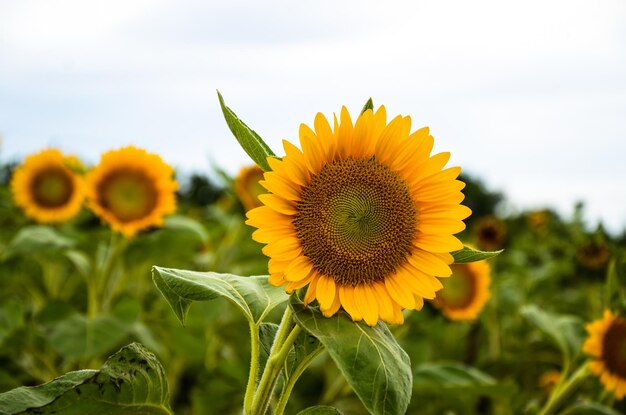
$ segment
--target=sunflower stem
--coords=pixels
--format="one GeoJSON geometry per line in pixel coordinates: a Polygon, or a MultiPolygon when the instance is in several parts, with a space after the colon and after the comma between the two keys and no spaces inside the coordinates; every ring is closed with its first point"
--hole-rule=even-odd
{"type": "Polygon", "coordinates": [[[568,396],[588,377],[590,373],[588,369],[588,362],[584,362],[572,376],[564,383],[554,389],[539,415],[548,415],[554,413],[568,396]]]}
{"type": "Polygon", "coordinates": [[[259,364],[260,345],[259,342],[259,326],[250,321],[249,325],[250,329],[251,347],[251,356],[249,376],[244,399],[244,414],[249,414],[252,406],[256,387],[256,382],[258,374],[259,364]]]}
{"type": "Polygon", "coordinates": [[[258,387],[254,397],[250,412],[251,415],[264,415],[270,402],[277,381],[284,363],[293,344],[302,330],[299,326],[294,324],[291,308],[287,306],[280,324],[258,387]]]}
{"type": "Polygon", "coordinates": [[[290,396],[295,384],[299,378],[309,365],[324,349],[323,347],[319,347],[312,352],[304,358],[296,368],[289,378],[286,382],[284,386],[278,401],[274,414],[277,415],[283,415],[290,396]]]}

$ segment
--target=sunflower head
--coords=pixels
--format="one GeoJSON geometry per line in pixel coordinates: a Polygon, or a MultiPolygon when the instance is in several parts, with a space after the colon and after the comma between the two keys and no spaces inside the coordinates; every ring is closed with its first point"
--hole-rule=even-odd
{"type": "Polygon", "coordinates": [[[177,183],[173,178],[173,169],[157,155],[135,147],[130,146],[115,150],[103,154],[99,164],[87,174],[87,194],[89,207],[115,230],[120,232],[130,238],[139,231],[148,227],[162,225],[164,216],[173,213],[176,208],[176,197],[177,183]]]}
{"type": "Polygon", "coordinates": [[[535,231],[540,231],[544,229],[550,219],[550,214],[548,210],[544,209],[536,210],[529,213],[527,217],[527,221],[531,229],[535,231]]]}
{"type": "Polygon", "coordinates": [[[549,370],[541,375],[539,381],[539,385],[545,392],[549,394],[554,389],[561,379],[562,375],[561,371],[555,370],[549,370]]]}
{"type": "Polygon", "coordinates": [[[462,249],[462,244],[454,235],[465,228],[463,220],[472,212],[461,204],[463,183],[457,180],[461,168],[444,168],[450,153],[430,155],[434,141],[426,127],[411,133],[411,118],[398,116],[388,123],[384,106],[375,111],[366,110],[353,122],[345,107],[332,128],[322,113],[316,116],[313,129],[303,124],[300,128],[300,149],[287,141],[283,142],[286,155],[282,159],[268,158],[272,171],[265,173],[261,185],[269,192],[258,197],[264,205],[248,212],[248,224],[257,228],[252,237],[265,245],[263,251],[269,258],[270,283],[285,286],[287,293],[307,286],[304,302],[308,304],[316,299],[324,316],[333,316],[341,307],[356,321],[362,320],[374,326],[379,319],[392,323],[402,323],[402,309],[421,309],[424,297],[431,300],[442,286],[437,276],[451,276],[452,251],[462,249]]]}
{"type": "Polygon", "coordinates": [[[263,179],[263,170],[256,165],[250,166],[241,168],[234,182],[234,189],[237,196],[240,200],[246,211],[263,205],[259,199],[259,195],[265,193],[265,189],[258,182],[263,179]]]}
{"type": "Polygon", "coordinates": [[[476,243],[480,249],[489,250],[496,250],[502,248],[506,239],[506,225],[500,220],[498,218],[489,216],[480,219],[475,225],[474,232],[476,243]]]}
{"type": "Polygon", "coordinates": [[[606,390],[613,392],[617,399],[622,399],[626,394],[626,319],[616,316],[610,310],[605,310],[603,318],[588,324],[586,328],[589,334],[583,345],[583,351],[594,359],[589,363],[589,368],[595,375],[599,377],[606,390]]]}
{"type": "Polygon", "coordinates": [[[608,245],[603,241],[590,241],[580,246],[577,250],[576,255],[579,262],[586,268],[590,270],[598,270],[604,268],[610,259],[611,253],[608,245]]]}
{"type": "Polygon", "coordinates": [[[490,296],[489,286],[491,281],[489,264],[485,260],[470,263],[458,264],[452,264],[452,276],[443,280],[443,289],[437,293],[437,297],[432,302],[436,307],[440,309],[445,316],[452,320],[473,320],[477,318],[490,296]]]}
{"type": "Polygon", "coordinates": [[[55,149],[47,149],[27,157],[23,163],[15,171],[11,181],[11,188],[15,203],[24,210],[27,216],[41,223],[60,222],[65,221],[73,217],[80,211],[84,197],[83,178],[73,171],[73,160],[78,160],[73,156],[67,156],[55,149]]]}

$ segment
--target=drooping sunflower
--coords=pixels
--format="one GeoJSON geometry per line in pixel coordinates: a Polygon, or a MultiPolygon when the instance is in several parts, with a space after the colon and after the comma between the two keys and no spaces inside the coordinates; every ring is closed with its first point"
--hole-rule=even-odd
{"type": "Polygon", "coordinates": [[[306,305],[316,299],[323,314],[329,318],[342,307],[355,321],[363,320],[369,325],[375,325],[379,319],[391,323],[403,323],[402,309],[422,309],[424,298],[432,299],[443,284],[435,276],[451,276],[452,251],[462,249],[462,243],[452,235],[466,228],[462,220],[472,213],[462,204],[464,183],[456,179],[461,171],[459,167],[443,168],[451,156],[447,152],[430,156],[434,141],[427,127],[411,133],[411,118],[398,116],[387,124],[385,107],[380,107],[375,113],[368,109],[353,123],[345,106],[332,129],[323,114],[317,114],[313,130],[302,123],[299,133],[302,150],[283,140],[285,155],[282,159],[268,158],[272,172],[266,172],[261,183],[270,193],[259,196],[264,205],[248,212],[248,224],[258,228],[253,234],[254,240],[266,244],[262,251],[269,257],[270,283],[276,286],[284,285],[288,293],[308,285],[304,299],[306,305]]]}
{"type": "Polygon", "coordinates": [[[11,181],[11,188],[15,203],[23,209],[27,216],[41,223],[62,222],[74,217],[80,211],[84,198],[84,187],[82,177],[73,170],[75,156],[68,156],[56,149],[47,149],[38,153],[28,156],[23,163],[15,171],[11,181]]]}
{"type": "Polygon", "coordinates": [[[234,189],[237,196],[243,205],[245,210],[247,211],[263,205],[259,198],[258,198],[260,194],[265,193],[265,189],[258,183],[263,179],[263,170],[256,165],[241,168],[234,182],[234,189]]]}
{"type": "Polygon", "coordinates": [[[476,262],[461,264],[451,264],[452,276],[443,281],[444,288],[438,292],[436,297],[432,302],[436,307],[440,309],[445,316],[452,320],[472,320],[477,318],[490,296],[489,286],[491,281],[489,264],[485,260],[476,262]]]}
{"type": "Polygon", "coordinates": [[[127,237],[131,237],[139,231],[148,227],[162,225],[164,216],[173,213],[176,208],[176,198],[175,193],[178,187],[177,183],[173,178],[174,170],[162,160],[160,156],[132,146],[107,152],[102,155],[100,162],[86,177],[88,205],[98,216],[109,224],[114,230],[118,231],[127,237]]]}
{"type": "Polygon", "coordinates": [[[606,390],[612,391],[617,399],[622,399],[626,394],[626,319],[616,316],[610,310],[605,310],[603,318],[588,324],[586,328],[589,334],[583,346],[583,352],[595,358],[589,364],[590,371],[599,377],[606,390]]]}

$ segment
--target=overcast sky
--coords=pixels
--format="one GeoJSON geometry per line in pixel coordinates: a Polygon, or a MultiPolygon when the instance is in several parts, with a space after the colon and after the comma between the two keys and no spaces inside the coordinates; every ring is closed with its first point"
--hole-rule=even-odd
{"type": "Polygon", "coordinates": [[[483,179],[491,188],[503,191],[516,208],[552,206],[569,215],[576,200],[585,200],[590,225],[602,218],[614,232],[626,228],[626,1],[527,0],[523,1],[298,1],[56,1],[0,0],[0,130],[4,137],[0,156],[5,162],[52,145],[95,162],[102,151],[132,143],[150,149],[182,171],[210,171],[211,162],[233,173],[249,161],[231,136],[221,116],[215,92],[218,88],[235,112],[266,139],[278,154],[280,139],[296,140],[300,122],[311,124],[317,111],[330,115],[345,104],[355,114],[370,95],[376,104],[385,104],[389,114],[411,114],[414,127],[429,125],[439,151],[452,151],[451,163],[483,179]]]}

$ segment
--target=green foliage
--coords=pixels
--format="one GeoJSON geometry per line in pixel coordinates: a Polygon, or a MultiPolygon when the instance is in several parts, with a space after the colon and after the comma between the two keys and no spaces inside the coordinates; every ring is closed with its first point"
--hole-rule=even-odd
{"type": "Polygon", "coordinates": [[[383,322],[379,322],[376,326],[370,327],[362,323],[354,323],[345,312],[341,311],[331,318],[325,318],[315,307],[306,307],[293,296],[290,305],[293,309],[296,322],[324,345],[329,354],[365,407],[373,414],[404,414],[410,401],[412,380],[410,360],[383,322]]]}
{"type": "Polygon", "coordinates": [[[109,358],[100,370],[82,370],[68,373],[48,383],[33,387],[21,387],[0,395],[0,413],[7,415],[22,414],[57,414],[74,415],[91,414],[114,415],[134,414],[151,415],[171,415],[168,386],[164,370],[154,355],[139,344],[135,343],[125,347],[109,358]]]}
{"type": "Polygon", "coordinates": [[[225,105],[222,95],[217,92],[223,114],[229,128],[241,146],[255,163],[265,171],[271,170],[266,158],[275,155],[260,136],[237,117],[231,109],[225,105]]]}
{"type": "Polygon", "coordinates": [[[374,106],[372,98],[370,96],[366,102],[363,107],[360,113],[361,115],[367,111],[368,110],[374,110],[374,106]]]}
{"type": "Polygon", "coordinates": [[[13,239],[12,239],[4,253],[4,257],[8,258],[15,255],[31,255],[43,252],[52,253],[65,249],[70,248],[77,242],[73,239],[60,233],[60,232],[49,226],[41,225],[31,225],[20,229],[13,239]]]}
{"type": "Polygon", "coordinates": [[[475,368],[454,362],[447,363],[423,363],[418,365],[413,372],[413,390],[416,395],[425,396],[476,396],[486,395],[498,398],[505,399],[510,396],[515,392],[515,388],[510,385],[501,384],[497,380],[475,368]]]}
{"type": "Polygon", "coordinates": [[[299,414],[296,415],[341,415],[341,412],[339,411],[335,408],[327,406],[314,406],[316,407],[311,407],[297,413],[299,414]]]}
{"type": "Polygon", "coordinates": [[[503,250],[495,251],[482,251],[471,248],[467,246],[464,246],[463,249],[451,253],[454,259],[454,263],[466,263],[489,259],[495,257],[504,251],[503,250]]]}
{"type": "Polygon", "coordinates": [[[204,273],[184,270],[162,268],[154,266],[153,271],[153,280],[159,290],[171,306],[179,320],[184,324],[186,314],[192,301],[208,301],[222,296],[237,306],[251,323],[258,325],[272,309],[287,301],[288,297],[282,288],[274,287],[269,284],[267,276],[243,277],[230,274],[220,274],[209,272],[204,273]]]}
{"type": "Polygon", "coordinates": [[[565,367],[568,367],[578,355],[584,335],[583,321],[579,317],[567,315],[559,315],[543,311],[534,305],[527,305],[520,310],[521,314],[532,324],[544,333],[562,353],[565,367]]]}

